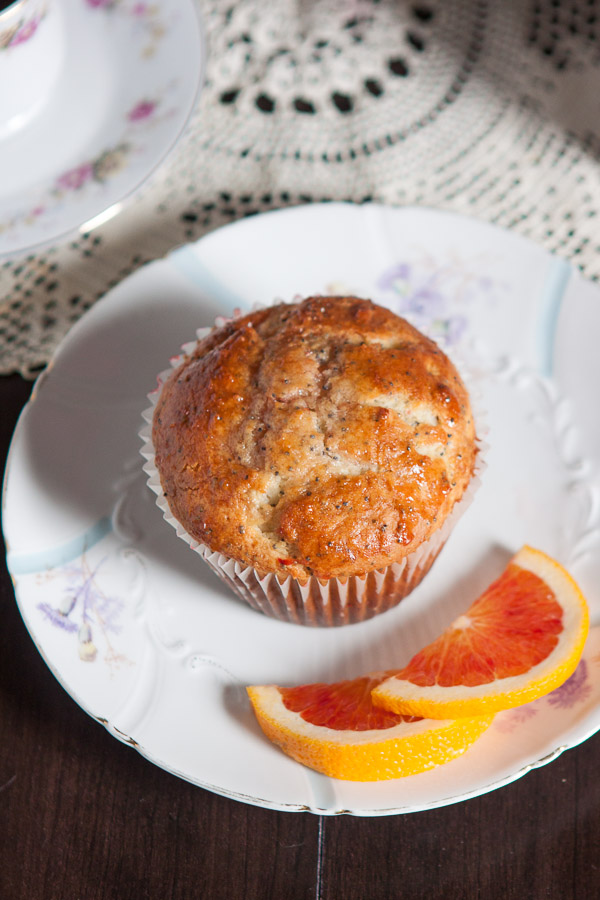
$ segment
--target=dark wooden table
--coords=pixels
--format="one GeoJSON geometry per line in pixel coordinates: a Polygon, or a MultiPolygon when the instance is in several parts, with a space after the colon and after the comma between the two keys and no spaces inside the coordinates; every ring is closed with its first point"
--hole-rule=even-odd
{"type": "MultiPolygon", "coordinates": [[[[467,802],[424,813],[380,818],[326,817],[264,810],[212,795],[161,770],[112,737],[78,707],[54,679],[29,638],[18,611],[2,554],[0,565],[1,630],[0,637],[0,900],[173,900],[177,898],[305,900],[464,900],[475,898],[511,900],[596,900],[600,895],[600,734],[505,788],[467,802]]],[[[32,386],[15,376],[0,379],[0,457],[3,469],[11,433],[32,386]]]]}

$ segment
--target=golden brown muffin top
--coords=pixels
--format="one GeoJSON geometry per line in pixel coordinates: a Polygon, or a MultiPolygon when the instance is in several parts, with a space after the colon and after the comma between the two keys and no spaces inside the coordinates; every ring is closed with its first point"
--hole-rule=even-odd
{"type": "Polygon", "coordinates": [[[165,382],[154,413],[153,432],[156,465],[172,513],[195,539],[264,573],[273,572],[305,580],[312,573],[322,579],[361,574],[399,561],[437,530],[462,495],[472,474],[476,453],[474,425],[467,392],[452,363],[438,347],[399,316],[368,301],[351,297],[312,297],[302,302],[265,308],[212,329],[165,382]]]}

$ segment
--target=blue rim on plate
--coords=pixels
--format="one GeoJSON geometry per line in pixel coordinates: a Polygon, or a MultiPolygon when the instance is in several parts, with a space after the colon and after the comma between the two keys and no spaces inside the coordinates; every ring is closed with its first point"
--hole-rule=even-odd
{"type": "Polygon", "coordinates": [[[589,419],[590,387],[598,383],[600,360],[584,351],[600,323],[600,292],[572,268],[523,238],[477,221],[433,210],[326,204],[270,213],[230,225],[132,274],[83,317],[64,340],[19,420],[9,455],[3,494],[3,524],[19,610],[41,655],[70,696],[114,734],[167,771],[214,792],[259,806],[292,811],[370,816],[419,811],[458,802],[501,787],[588,738],[600,728],[600,557],[596,551],[600,540],[600,425],[589,419]],[[138,434],[156,376],[196,331],[233,307],[321,292],[354,293],[370,297],[408,317],[479,371],[479,388],[488,419],[490,451],[480,490],[423,584],[394,610],[366,622],[337,629],[308,629],[266,618],[232,597],[164,522],[145,483],[138,434]],[[422,775],[376,784],[343,783],[304,769],[267,742],[254,719],[243,688],[249,683],[294,683],[350,677],[399,663],[454,618],[502,568],[508,556],[526,541],[556,557],[572,571],[589,599],[593,626],[582,663],[567,684],[533,704],[501,714],[465,756],[422,775]]]}

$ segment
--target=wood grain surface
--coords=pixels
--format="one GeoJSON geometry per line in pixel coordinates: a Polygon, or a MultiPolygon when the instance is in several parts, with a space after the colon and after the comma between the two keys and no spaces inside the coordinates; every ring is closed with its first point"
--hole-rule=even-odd
{"type": "MultiPolygon", "coordinates": [[[[595,900],[600,894],[600,734],[501,790],[455,805],[418,814],[375,818],[327,817],[264,810],[210,794],[161,770],[115,739],[78,707],[54,679],[32,642],[19,615],[2,553],[0,576],[0,878],[0,900],[196,900],[272,900],[530,900],[595,900]]],[[[2,469],[14,425],[32,387],[14,375],[0,380],[0,458],[2,469]]]]}

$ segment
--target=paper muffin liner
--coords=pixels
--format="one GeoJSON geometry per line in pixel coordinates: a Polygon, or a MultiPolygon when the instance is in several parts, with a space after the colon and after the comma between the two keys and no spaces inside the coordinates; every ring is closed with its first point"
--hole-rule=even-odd
{"type": "MultiPolygon", "coordinates": [[[[479,393],[464,373],[466,366],[457,364],[453,353],[452,360],[468,389],[476,428],[478,450],[474,471],[465,491],[444,522],[426,541],[400,561],[360,576],[320,579],[313,575],[305,581],[273,573],[262,575],[252,567],[211,548],[190,535],[172,513],[163,491],[155,460],[152,432],[153,414],[164,384],[172,372],[196,346],[196,340],[183,345],[181,354],[172,358],[170,368],[157,375],[157,387],[147,396],[152,405],[142,413],[145,424],[139,433],[143,443],[141,453],[146,461],[143,468],[147,475],[147,484],[156,495],[156,502],[166,520],[176,532],[210,567],[233,592],[252,607],[268,616],[284,621],[309,626],[338,626],[364,621],[393,608],[418,586],[432,566],[459,520],[472,501],[478,487],[485,464],[486,432],[479,393]]],[[[197,330],[197,341],[205,337],[212,329],[205,328],[197,330]]],[[[229,320],[220,317],[215,324],[220,326],[229,320]]]]}

